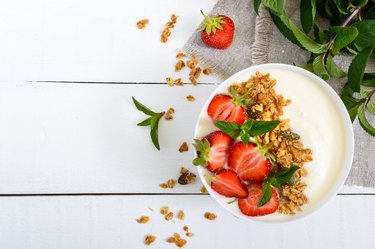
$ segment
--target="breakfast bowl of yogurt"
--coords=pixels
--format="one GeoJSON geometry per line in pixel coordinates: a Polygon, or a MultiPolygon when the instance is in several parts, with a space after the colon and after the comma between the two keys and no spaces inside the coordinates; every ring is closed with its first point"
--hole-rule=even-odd
{"type": "Polygon", "coordinates": [[[238,218],[258,223],[282,223],[305,217],[319,209],[336,195],[349,173],[352,164],[354,148],[354,139],[351,121],[345,107],[337,94],[326,82],[312,73],[294,66],[283,64],[263,64],[245,69],[231,76],[216,88],[204,105],[197,121],[194,137],[195,157],[192,163],[198,167],[198,173],[209,194],[223,207],[238,218]]]}

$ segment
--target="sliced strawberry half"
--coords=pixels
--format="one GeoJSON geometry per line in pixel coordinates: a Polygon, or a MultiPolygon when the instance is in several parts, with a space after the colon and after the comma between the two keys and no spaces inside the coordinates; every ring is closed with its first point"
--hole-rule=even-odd
{"type": "Polygon", "coordinates": [[[231,148],[228,159],[228,166],[234,170],[242,180],[247,181],[260,181],[264,180],[269,173],[271,169],[271,165],[269,161],[258,149],[254,144],[250,143],[246,146],[241,142],[238,142],[231,148]]]}
{"type": "Polygon", "coordinates": [[[209,116],[215,121],[219,121],[236,122],[240,124],[243,124],[246,120],[246,113],[243,107],[234,103],[232,97],[231,97],[227,95],[216,95],[211,101],[208,107],[207,111],[209,116]]]}
{"type": "Polygon", "coordinates": [[[261,207],[257,206],[261,196],[262,192],[262,184],[260,183],[253,183],[255,182],[248,184],[248,192],[249,194],[247,198],[241,199],[238,200],[239,209],[240,209],[242,213],[248,216],[262,216],[273,213],[278,209],[279,204],[279,200],[276,191],[272,187],[272,196],[269,202],[268,202],[261,207]]]}
{"type": "Polygon", "coordinates": [[[230,136],[226,134],[221,131],[215,131],[206,136],[203,140],[196,140],[194,146],[197,152],[198,157],[193,160],[193,164],[196,165],[206,166],[211,172],[215,173],[224,166],[231,146],[233,142],[233,140],[230,136]]]}
{"type": "Polygon", "coordinates": [[[227,197],[246,198],[248,195],[248,191],[247,187],[243,184],[241,180],[234,171],[225,169],[223,170],[222,170],[216,175],[211,183],[211,188],[217,192],[218,193],[227,197]]]}

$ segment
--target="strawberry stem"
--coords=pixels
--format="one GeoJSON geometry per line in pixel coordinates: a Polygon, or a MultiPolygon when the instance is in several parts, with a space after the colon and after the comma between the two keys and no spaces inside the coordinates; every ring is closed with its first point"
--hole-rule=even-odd
{"type": "Polygon", "coordinates": [[[201,13],[207,22],[210,22],[210,18],[206,15],[205,14],[201,9],[200,11],[201,13]]]}

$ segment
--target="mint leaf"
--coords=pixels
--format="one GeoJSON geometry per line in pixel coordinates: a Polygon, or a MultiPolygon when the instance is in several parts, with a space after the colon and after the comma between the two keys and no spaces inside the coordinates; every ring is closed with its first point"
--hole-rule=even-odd
{"type": "Polygon", "coordinates": [[[279,14],[283,12],[285,4],[285,0],[262,0],[262,3],[267,7],[276,13],[279,14]]]}
{"type": "MultiPolygon", "coordinates": [[[[366,106],[367,106],[367,110],[368,110],[370,114],[375,115],[375,103],[374,99],[370,98],[366,106]]],[[[373,96],[375,96],[374,94],[373,96]]]]}
{"type": "Polygon", "coordinates": [[[341,97],[342,100],[347,110],[352,122],[354,122],[355,118],[356,118],[358,109],[361,104],[361,102],[353,97],[354,92],[351,89],[348,84],[346,84],[343,89],[343,91],[341,97]]]}
{"type": "Polygon", "coordinates": [[[151,138],[154,145],[159,151],[160,149],[160,147],[158,137],[158,130],[159,122],[160,118],[164,115],[159,115],[157,116],[153,116],[150,121],[151,130],[150,133],[151,138]]]}
{"type": "Polygon", "coordinates": [[[241,131],[241,125],[235,122],[215,121],[217,122],[214,123],[216,127],[217,127],[222,131],[230,136],[235,139],[236,138],[240,135],[241,131]]]}
{"type": "Polygon", "coordinates": [[[269,202],[272,197],[272,189],[271,185],[268,181],[264,181],[262,184],[262,193],[257,205],[257,207],[261,207],[265,205],[265,204],[269,202]]]}
{"type": "Polygon", "coordinates": [[[314,22],[316,11],[316,0],[301,0],[300,3],[300,17],[303,30],[307,33],[310,32],[314,22]]]}
{"type": "Polygon", "coordinates": [[[365,68],[374,48],[374,46],[370,46],[362,50],[353,60],[349,67],[348,74],[348,83],[351,89],[356,92],[359,92],[361,83],[362,83],[365,68]]]}
{"type": "Polygon", "coordinates": [[[240,136],[242,141],[245,146],[247,146],[250,140],[250,134],[245,132],[241,132],[240,136]]]}
{"type": "Polygon", "coordinates": [[[356,27],[346,27],[336,26],[330,28],[329,31],[330,34],[335,34],[336,36],[333,46],[334,48],[339,49],[343,48],[350,44],[357,36],[358,35],[358,31],[356,27]]]}
{"type": "MultiPolygon", "coordinates": [[[[289,182],[293,175],[300,167],[294,165],[289,168],[278,172],[273,175],[272,177],[277,184],[280,185],[284,184],[289,182]]],[[[276,185],[275,187],[277,187],[276,185]]]]}
{"type": "Polygon", "coordinates": [[[292,63],[296,66],[302,68],[308,71],[313,72],[313,67],[312,63],[307,64],[305,65],[301,65],[296,63],[292,63]]]}
{"type": "Polygon", "coordinates": [[[152,117],[151,117],[149,118],[148,118],[141,122],[136,125],[138,126],[147,126],[151,125],[151,121],[152,117]]]}
{"type": "Polygon", "coordinates": [[[259,15],[259,9],[262,1],[260,0],[254,0],[253,5],[254,3],[254,9],[257,15],[259,15]]]}
{"type": "Polygon", "coordinates": [[[363,86],[370,87],[375,87],[375,76],[374,74],[364,73],[363,80],[361,85],[363,86]]]}
{"type": "Polygon", "coordinates": [[[148,108],[142,104],[133,97],[132,97],[134,104],[139,111],[141,111],[147,115],[152,116],[156,115],[158,114],[152,111],[148,108]]]}
{"type": "Polygon", "coordinates": [[[328,54],[327,60],[326,63],[327,70],[330,75],[337,78],[341,78],[346,76],[346,73],[335,63],[331,54],[328,54]]]}
{"type": "Polygon", "coordinates": [[[324,80],[328,80],[330,77],[325,67],[323,60],[323,54],[316,56],[313,62],[313,65],[314,73],[318,75],[319,76],[321,76],[324,80]]]}
{"type": "Polygon", "coordinates": [[[362,21],[359,21],[355,22],[352,26],[356,27],[358,31],[358,35],[354,41],[354,43],[359,50],[362,50],[369,46],[375,45],[375,20],[366,20],[362,21]]]}
{"type": "Polygon", "coordinates": [[[367,119],[366,115],[365,114],[365,106],[363,102],[359,107],[358,110],[358,116],[359,122],[362,128],[370,135],[375,137],[375,128],[371,125],[367,119]]]}
{"type": "Polygon", "coordinates": [[[279,125],[280,121],[276,120],[272,121],[253,121],[252,127],[250,131],[249,132],[250,136],[255,137],[253,136],[258,136],[273,130],[275,128],[279,125]]]}

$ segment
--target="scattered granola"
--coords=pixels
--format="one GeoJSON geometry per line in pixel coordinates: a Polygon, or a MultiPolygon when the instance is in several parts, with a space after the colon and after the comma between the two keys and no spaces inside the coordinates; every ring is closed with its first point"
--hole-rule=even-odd
{"type": "Polygon", "coordinates": [[[204,217],[209,220],[216,220],[217,216],[216,214],[209,212],[205,212],[204,217]]]}
{"type": "Polygon", "coordinates": [[[162,208],[161,206],[160,212],[162,215],[166,215],[168,213],[169,209],[169,207],[167,206],[163,206],[162,208]]]}
{"type": "Polygon", "coordinates": [[[188,232],[184,234],[188,237],[190,237],[194,236],[194,233],[190,232],[188,232]]]}
{"type": "Polygon", "coordinates": [[[191,184],[195,183],[196,177],[196,175],[185,168],[183,166],[180,171],[180,175],[181,174],[178,180],[178,183],[182,185],[191,184]]]}
{"type": "Polygon", "coordinates": [[[188,226],[184,226],[183,229],[185,232],[188,232],[189,230],[188,226]]]}
{"type": "Polygon", "coordinates": [[[204,68],[203,70],[203,74],[208,75],[210,75],[212,73],[212,69],[210,68],[204,68]]]}
{"type": "Polygon", "coordinates": [[[169,108],[165,114],[164,118],[167,120],[169,120],[173,119],[173,115],[171,115],[175,112],[174,108],[169,108]]]}
{"type": "Polygon", "coordinates": [[[146,26],[149,22],[149,19],[143,19],[139,21],[138,20],[137,25],[138,29],[142,29],[146,27],[146,26]]]}
{"type": "Polygon", "coordinates": [[[173,212],[169,212],[165,215],[164,219],[165,217],[165,220],[169,221],[170,220],[174,217],[174,213],[173,212]]]}
{"type": "Polygon", "coordinates": [[[184,239],[182,239],[179,233],[173,233],[175,234],[171,237],[167,238],[166,242],[167,241],[169,243],[174,243],[176,246],[181,248],[182,247],[186,245],[187,243],[188,242],[184,239]]]}
{"type": "Polygon", "coordinates": [[[179,210],[177,214],[177,218],[181,220],[184,220],[185,216],[185,214],[183,210],[179,210]]]}
{"type": "Polygon", "coordinates": [[[165,25],[165,27],[161,35],[160,41],[163,43],[165,43],[167,42],[169,37],[171,34],[171,33],[170,29],[175,27],[175,24],[177,21],[178,16],[177,16],[173,14],[171,16],[171,21],[167,22],[165,25]]]}
{"type": "Polygon", "coordinates": [[[181,78],[177,78],[174,83],[176,83],[174,84],[178,86],[182,86],[185,84],[183,83],[181,78]]]}
{"type": "Polygon", "coordinates": [[[145,245],[149,245],[153,243],[156,239],[156,236],[152,235],[147,235],[145,238],[144,243],[145,245]]]}
{"type": "Polygon", "coordinates": [[[178,60],[178,61],[175,66],[175,72],[177,72],[181,70],[181,69],[185,67],[185,62],[182,60],[178,60]]]}
{"type": "Polygon", "coordinates": [[[200,190],[202,194],[203,193],[207,193],[208,192],[204,185],[202,185],[200,190]]]}
{"type": "Polygon", "coordinates": [[[191,102],[195,101],[195,97],[193,95],[189,95],[185,97],[187,98],[187,100],[191,102]]]}
{"type": "Polygon", "coordinates": [[[185,142],[183,142],[179,148],[179,152],[184,152],[188,151],[188,144],[185,142]]]}
{"type": "Polygon", "coordinates": [[[177,59],[181,59],[187,56],[183,53],[178,53],[176,56],[177,59]]]}
{"type": "Polygon", "coordinates": [[[165,189],[166,188],[171,188],[171,189],[175,187],[176,182],[177,181],[173,179],[169,179],[168,181],[167,179],[167,182],[159,184],[160,187],[165,189]]]}
{"type": "Polygon", "coordinates": [[[194,85],[197,85],[197,81],[195,77],[193,75],[189,77],[190,82],[194,85]]]}
{"type": "Polygon", "coordinates": [[[140,218],[136,219],[137,222],[141,224],[145,224],[149,222],[150,218],[149,216],[141,216],[140,218]]]}

